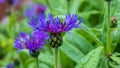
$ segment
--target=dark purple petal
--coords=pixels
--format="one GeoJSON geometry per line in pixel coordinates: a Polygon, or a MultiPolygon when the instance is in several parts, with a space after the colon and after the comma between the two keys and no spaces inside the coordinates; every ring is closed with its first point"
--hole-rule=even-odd
{"type": "MultiPolygon", "coordinates": [[[[38,21],[34,21],[34,20],[30,22],[34,22],[38,23],[36,24],[34,26],[37,26],[32,28],[36,29],[35,30],[45,31],[46,32],[53,33],[57,33],[66,32],[74,28],[78,28],[82,21],[80,20],[78,23],[78,19],[76,15],[77,14],[71,14],[73,15],[68,14],[66,15],[66,19],[63,21],[60,20],[59,17],[53,18],[52,14],[48,14],[48,18],[45,16],[40,16],[37,18],[35,19],[38,21]]],[[[31,25],[33,26],[33,25],[33,24],[31,25]]]]}
{"type": "Polygon", "coordinates": [[[21,31],[20,36],[23,40],[27,40],[27,34],[23,32],[22,33],[21,31]]]}
{"type": "Polygon", "coordinates": [[[52,14],[48,14],[48,21],[52,21],[53,19],[53,18],[52,14]]]}
{"type": "Polygon", "coordinates": [[[48,35],[44,32],[39,31],[35,31],[29,36],[25,33],[21,32],[23,33],[20,33],[20,37],[16,38],[15,43],[14,42],[15,46],[13,46],[19,50],[23,49],[27,49],[31,51],[38,49],[36,50],[42,49],[44,44],[45,44],[45,40],[48,39],[48,35]]]}

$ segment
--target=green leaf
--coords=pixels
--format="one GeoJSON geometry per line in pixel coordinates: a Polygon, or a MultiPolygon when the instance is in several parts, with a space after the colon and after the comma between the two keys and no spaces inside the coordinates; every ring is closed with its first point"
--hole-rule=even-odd
{"type": "Polygon", "coordinates": [[[111,12],[112,10],[111,15],[114,16],[119,9],[118,10],[119,6],[119,0],[113,0],[111,4],[111,12]]]}
{"type": "Polygon", "coordinates": [[[111,37],[112,41],[112,45],[111,43],[112,49],[112,54],[114,52],[117,46],[120,46],[118,45],[120,38],[120,31],[116,28],[114,28],[111,33],[112,39],[111,37]]]}
{"type": "Polygon", "coordinates": [[[84,54],[79,51],[76,47],[73,46],[75,45],[72,45],[69,43],[65,41],[64,40],[64,44],[61,46],[61,50],[69,57],[76,62],[78,62],[78,60],[84,57],[84,54]]]}
{"type": "Polygon", "coordinates": [[[81,60],[79,62],[76,66],[75,68],[97,68],[97,66],[102,56],[102,53],[103,47],[100,47],[92,51],[81,60]]]}
{"type": "Polygon", "coordinates": [[[114,56],[109,57],[115,62],[120,65],[120,57],[114,56]]]}
{"type": "MultiPolygon", "coordinates": [[[[65,40],[73,46],[80,50],[83,54],[86,54],[90,51],[94,49],[93,45],[91,45],[91,43],[82,36],[79,34],[74,31],[76,30],[73,30],[69,33],[71,34],[66,35],[64,38],[64,40],[65,40]]],[[[64,41],[64,42],[65,42],[66,41],[64,41]]]]}
{"type": "Polygon", "coordinates": [[[29,67],[27,66],[30,66],[33,62],[35,65],[36,61],[35,63],[35,58],[30,58],[26,60],[24,64],[24,67],[27,68],[29,67]]]}
{"type": "Polygon", "coordinates": [[[39,60],[43,63],[47,65],[52,68],[53,68],[54,63],[53,60],[53,56],[51,54],[47,54],[41,53],[39,57],[39,60]]]}
{"type": "Polygon", "coordinates": [[[109,63],[109,61],[108,57],[104,56],[102,56],[102,58],[99,63],[98,66],[98,68],[109,68],[108,61],[109,63]]]}
{"type": "Polygon", "coordinates": [[[120,53],[115,53],[111,56],[110,57],[111,60],[109,62],[110,67],[113,68],[119,68],[120,66],[120,53]]]}
{"type": "Polygon", "coordinates": [[[75,31],[80,34],[85,38],[88,40],[89,40],[89,39],[94,41],[98,46],[103,46],[103,44],[102,43],[92,31],[90,28],[83,24],[81,24],[81,28],[83,29],[77,30],[75,31]]]}
{"type": "Polygon", "coordinates": [[[78,11],[80,4],[85,0],[72,0],[72,3],[70,7],[70,12],[72,13],[76,13],[78,11]]]}
{"type": "Polygon", "coordinates": [[[102,43],[97,39],[97,38],[94,33],[90,30],[85,29],[83,30],[74,30],[70,31],[70,34],[66,34],[63,39],[63,45],[61,47],[61,51],[65,53],[66,55],[67,56],[73,60],[73,61],[77,63],[78,61],[79,60],[83,58],[86,54],[95,48],[91,43],[92,42],[88,40],[88,36],[89,37],[92,39],[94,39],[94,43],[95,42],[98,44],[102,43]],[[89,36],[90,34],[92,36],[89,36]]]}
{"type": "Polygon", "coordinates": [[[72,59],[71,61],[71,57],[70,59],[61,49],[60,54],[61,64],[61,68],[74,68],[76,64],[72,59]],[[67,61],[66,62],[66,60],[67,60],[67,61]],[[68,62],[69,62],[69,63],[68,64],[68,62]]]}

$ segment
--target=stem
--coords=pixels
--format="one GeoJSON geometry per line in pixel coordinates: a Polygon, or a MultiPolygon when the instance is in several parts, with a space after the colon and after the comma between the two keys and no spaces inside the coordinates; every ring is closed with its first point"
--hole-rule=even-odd
{"type": "Polygon", "coordinates": [[[71,0],[67,0],[67,13],[69,13],[70,1],[71,0]]]}
{"type": "Polygon", "coordinates": [[[39,68],[39,64],[38,57],[36,57],[36,60],[37,68],[39,68]]]}
{"type": "Polygon", "coordinates": [[[107,9],[108,13],[108,17],[107,30],[107,53],[110,54],[111,54],[111,33],[110,22],[111,24],[110,19],[111,19],[110,12],[110,1],[107,1],[108,5],[107,9]]]}
{"type": "Polygon", "coordinates": [[[58,60],[59,50],[57,46],[55,49],[54,47],[54,68],[58,68],[58,60]]]}

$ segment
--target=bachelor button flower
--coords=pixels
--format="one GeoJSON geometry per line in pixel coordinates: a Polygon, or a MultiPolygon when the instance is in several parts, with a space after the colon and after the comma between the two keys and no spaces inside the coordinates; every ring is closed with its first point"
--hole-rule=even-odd
{"type": "Polygon", "coordinates": [[[47,32],[51,35],[50,36],[49,42],[50,46],[54,47],[58,47],[58,46],[62,45],[62,41],[63,43],[61,33],[66,32],[67,32],[73,28],[78,28],[80,24],[82,21],[83,20],[78,21],[78,19],[76,15],[74,14],[71,15],[69,14],[66,15],[66,19],[63,21],[61,21],[59,17],[53,18],[52,14],[49,14],[48,16],[48,20],[47,17],[45,15],[41,16],[38,16],[30,19],[29,24],[36,30],[47,32]]]}
{"type": "Polygon", "coordinates": [[[20,51],[22,49],[28,49],[30,53],[31,56],[33,57],[37,57],[39,54],[39,50],[42,49],[44,44],[45,44],[45,40],[47,39],[47,34],[43,32],[36,31],[34,32],[33,33],[33,34],[29,36],[25,33],[20,33],[20,35],[17,39],[16,37],[15,44],[15,46],[14,47],[18,49],[20,51]]]}
{"type": "Polygon", "coordinates": [[[26,10],[25,11],[25,15],[24,13],[25,17],[29,17],[27,18],[32,17],[38,15],[44,14],[46,9],[46,6],[42,4],[30,4],[26,10]]]}
{"type": "Polygon", "coordinates": [[[3,2],[7,2],[11,5],[17,6],[16,5],[21,1],[19,0],[0,0],[1,4],[3,2]]]}

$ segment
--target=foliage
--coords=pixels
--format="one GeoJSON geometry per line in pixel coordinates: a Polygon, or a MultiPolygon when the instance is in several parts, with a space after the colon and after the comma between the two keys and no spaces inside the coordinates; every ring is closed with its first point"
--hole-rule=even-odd
{"type": "MultiPolygon", "coordinates": [[[[70,0],[70,2],[67,2],[67,0],[37,0],[34,2],[40,2],[47,5],[48,7],[48,11],[47,9],[46,14],[51,13],[55,16],[60,16],[58,17],[64,18],[66,13],[75,13],[78,15],[79,19],[81,18],[83,19],[83,23],[81,25],[79,29],[75,29],[64,35],[63,40],[64,41],[62,46],[60,48],[60,60],[61,64],[58,65],[62,67],[60,68],[119,68],[120,66],[120,45],[119,47],[120,41],[120,31],[119,33],[120,27],[120,9],[117,8],[120,8],[119,2],[120,4],[120,0],[113,0],[112,3],[111,11],[111,15],[116,17],[117,19],[117,27],[113,28],[112,28],[111,32],[112,40],[112,54],[106,54],[106,46],[105,48],[106,42],[106,35],[107,31],[106,22],[107,24],[106,17],[107,19],[106,10],[106,5],[107,3],[103,0],[70,0]]],[[[10,62],[14,62],[15,57],[16,58],[18,59],[20,63],[18,66],[20,68],[33,68],[36,66],[35,61],[35,59],[30,56],[27,50],[23,51],[20,53],[17,52],[13,47],[14,38],[22,31],[24,31],[29,33],[33,30],[28,26],[27,20],[28,21],[27,19],[23,19],[20,21],[16,21],[16,17],[14,13],[12,13],[9,17],[10,21],[7,25],[1,24],[0,25],[0,51],[1,49],[0,56],[0,68],[1,66],[5,66],[10,62]]],[[[49,45],[45,45],[44,49],[42,50],[39,56],[39,60],[40,68],[53,68],[54,65],[53,60],[53,55],[52,50],[49,45]]]]}

